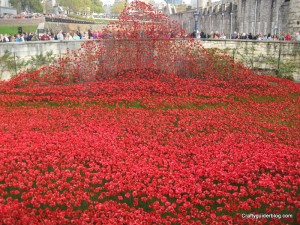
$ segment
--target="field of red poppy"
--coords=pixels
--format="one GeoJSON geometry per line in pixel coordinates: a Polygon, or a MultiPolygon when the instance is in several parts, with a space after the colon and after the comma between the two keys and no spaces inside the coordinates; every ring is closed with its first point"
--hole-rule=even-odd
{"type": "Polygon", "coordinates": [[[83,224],[97,223],[108,224],[197,224],[228,223],[241,224],[252,223],[285,224],[296,223],[299,206],[300,88],[290,81],[269,77],[262,77],[249,73],[253,80],[242,87],[234,82],[220,82],[195,78],[187,78],[145,70],[133,70],[122,74],[116,78],[63,86],[18,87],[15,79],[1,85],[0,105],[0,141],[0,222],[6,224],[66,224],[70,223],[83,224]],[[258,214],[292,214],[292,219],[264,219],[242,218],[249,213],[258,214]]]}
{"type": "MultiPolygon", "coordinates": [[[[233,62],[231,58],[214,50],[209,51],[202,48],[200,43],[189,39],[180,40],[170,39],[159,40],[154,37],[146,41],[138,38],[117,41],[119,37],[105,41],[85,43],[80,50],[50,65],[35,71],[24,72],[7,82],[0,82],[0,224],[15,224],[300,224],[299,176],[300,146],[300,86],[290,81],[269,76],[258,76],[239,64],[233,62]]],[[[145,4],[135,2],[133,6],[149,10],[145,4]]],[[[126,35],[137,34],[129,31],[126,35]]]]}

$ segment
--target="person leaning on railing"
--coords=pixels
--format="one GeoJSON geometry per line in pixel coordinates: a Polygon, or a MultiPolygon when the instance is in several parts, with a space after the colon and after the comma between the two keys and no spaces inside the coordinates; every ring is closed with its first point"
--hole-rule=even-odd
{"type": "Polygon", "coordinates": [[[288,33],[287,33],[284,39],[286,41],[291,41],[291,35],[288,33]]]}
{"type": "Polygon", "coordinates": [[[80,40],[80,38],[76,32],[73,34],[73,40],[80,40]]]}
{"type": "Polygon", "coordinates": [[[31,37],[30,41],[40,41],[40,40],[37,34],[33,34],[32,39],[31,37]]]}
{"type": "Polygon", "coordinates": [[[41,41],[47,41],[51,40],[51,37],[46,33],[44,33],[40,38],[41,41]]]}
{"type": "Polygon", "coordinates": [[[9,40],[6,34],[4,35],[0,34],[0,43],[4,43],[9,42],[9,40]]]}
{"type": "Polygon", "coordinates": [[[55,40],[59,40],[60,41],[64,40],[64,36],[62,30],[60,31],[56,34],[56,36],[55,40]]]}
{"type": "Polygon", "coordinates": [[[15,42],[25,42],[23,34],[19,35],[21,34],[17,34],[15,40],[15,42]]]}

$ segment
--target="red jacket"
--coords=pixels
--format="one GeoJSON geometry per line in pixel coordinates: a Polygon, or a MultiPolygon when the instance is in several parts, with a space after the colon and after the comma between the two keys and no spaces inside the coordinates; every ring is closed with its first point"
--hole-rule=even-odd
{"type": "Polygon", "coordinates": [[[41,36],[40,40],[44,41],[51,40],[51,38],[46,34],[45,34],[41,36]]]}
{"type": "Polygon", "coordinates": [[[287,34],[284,39],[284,40],[289,41],[291,41],[291,36],[288,34],[287,34]]]}

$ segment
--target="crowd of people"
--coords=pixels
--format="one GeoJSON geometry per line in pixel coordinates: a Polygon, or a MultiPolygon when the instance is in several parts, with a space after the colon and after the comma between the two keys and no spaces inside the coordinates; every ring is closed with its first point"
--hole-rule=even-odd
{"type": "Polygon", "coordinates": [[[68,18],[67,15],[62,14],[56,15],[58,14],[53,14],[37,13],[29,13],[23,12],[25,13],[22,13],[14,15],[0,15],[0,20],[3,19],[3,20],[16,19],[29,19],[49,17],[52,18],[68,18]]]}
{"type": "Polygon", "coordinates": [[[223,33],[220,34],[218,31],[207,34],[203,31],[199,33],[194,32],[190,35],[194,38],[198,38],[205,39],[203,38],[220,39],[240,39],[249,40],[268,41],[300,41],[300,31],[293,34],[288,33],[284,34],[274,35],[276,34],[271,35],[270,33],[266,35],[258,34],[254,35],[251,33],[247,33],[249,34],[243,33],[235,32],[229,37],[227,36],[223,33]]]}
{"type": "Polygon", "coordinates": [[[37,18],[41,18],[45,16],[44,14],[38,13],[28,13],[30,14],[24,13],[20,13],[22,14],[12,15],[2,15],[0,16],[0,20],[3,19],[26,19],[37,18]]]}
{"type": "MultiPolygon", "coordinates": [[[[118,39],[138,37],[141,38],[148,36],[142,32],[134,32],[133,30],[130,36],[127,32],[118,31],[118,30],[111,32],[104,32],[101,30],[92,30],[90,29],[86,32],[82,32],[78,31],[72,32],[65,32],[61,31],[57,32],[53,32],[49,31],[49,32],[42,33],[38,35],[32,32],[25,32],[20,34],[10,35],[4,34],[0,34],[0,43],[7,42],[16,42],[39,41],[61,41],[65,40],[70,41],[75,40],[79,40],[83,39],[84,40],[107,39],[118,39]]],[[[169,33],[166,35],[160,35],[160,37],[158,32],[158,36],[155,38],[179,38],[179,35],[176,36],[169,33]]],[[[186,38],[189,36],[180,36],[180,38],[186,38]]]]}
{"type": "MultiPolygon", "coordinates": [[[[37,34],[32,32],[24,32],[20,34],[10,35],[12,34],[0,34],[0,43],[9,42],[15,42],[38,41],[47,41],[56,40],[60,41],[65,40],[72,41],[70,40],[93,39],[100,39],[105,38],[101,30],[97,31],[88,30],[87,32],[82,32],[78,31],[74,32],[65,32],[61,31],[57,32],[46,32],[41,34],[37,34]]],[[[191,37],[204,39],[206,38],[215,39],[235,39],[248,40],[271,41],[277,41],[275,40],[284,41],[300,41],[300,31],[292,35],[288,33],[284,35],[270,35],[272,34],[264,35],[259,34],[257,35],[243,33],[241,34],[237,32],[233,33],[230,38],[225,35],[224,33],[220,34],[217,32],[213,32],[209,34],[202,32],[196,34],[194,31],[191,35],[191,37]]]]}
{"type": "Polygon", "coordinates": [[[57,32],[47,32],[39,34],[39,35],[35,33],[31,32],[24,32],[20,34],[10,35],[4,34],[0,34],[0,43],[7,42],[17,42],[38,41],[50,41],[55,40],[59,41],[66,40],[71,41],[71,40],[92,39],[101,39],[104,32],[100,31],[96,31],[88,30],[88,32],[82,32],[78,31],[74,32],[69,32],[71,33],[61,31],[57,32]]]}

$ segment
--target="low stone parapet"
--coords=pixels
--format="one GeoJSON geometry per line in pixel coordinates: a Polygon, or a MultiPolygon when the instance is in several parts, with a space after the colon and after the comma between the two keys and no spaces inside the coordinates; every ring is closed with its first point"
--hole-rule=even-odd
{"type": "MultiPolygon", "coordinates": [[[[300,81],[300,42],[269,41],[232,40],[204,39],[206,40],[199,40],[205,48],[214,48],[226,50],[229,55],[237,61],[241,61],[247,66],[253,69],[258,69],[280,71],[284,74],[285,70],[293,73],[293,77],[295,81],[300,81]],[[292,71],[288,71],[289,68],[293,70],[292,71]]],[[[44,41],[36,42],[14,43],[4,43],[0,44],[0,58],[8,51],[14,59],[29,59],[32,57],[50,52],[57,57],[62,56],[69,51],[75,51],[79,49],[81,45],[85,40],[80,40],[76,41],[44,41]]],[[[9,71],[5,70],[2,64],[2,70],[0,65],[1,80],[6,79],[10,79],[11,75],[19,70],[19,68],[15,68],[9,76],[9,71]]]]}

